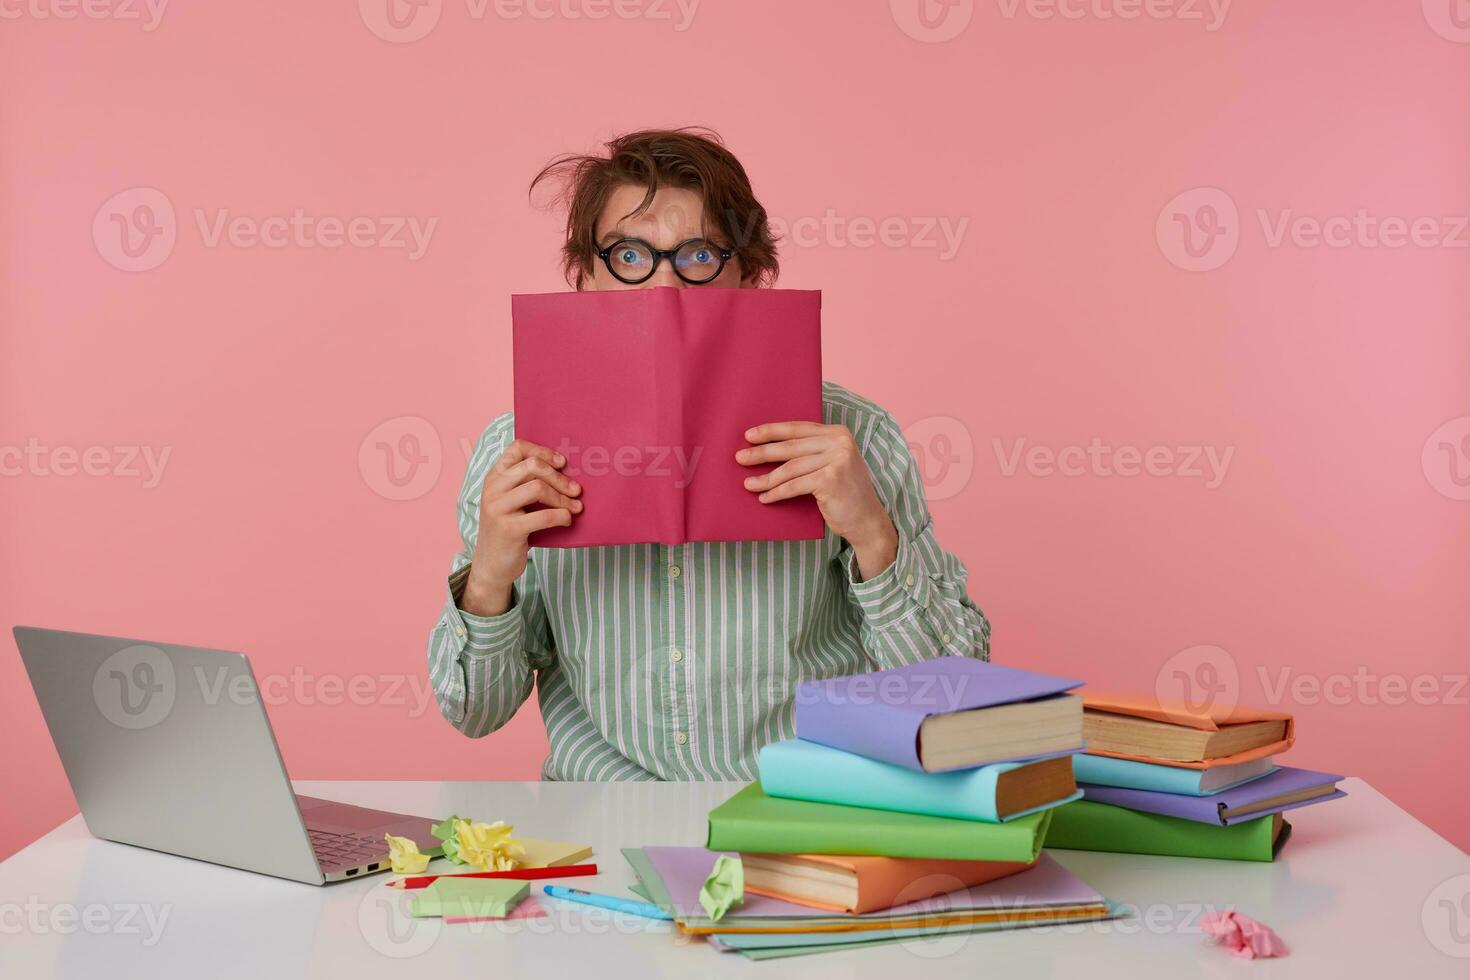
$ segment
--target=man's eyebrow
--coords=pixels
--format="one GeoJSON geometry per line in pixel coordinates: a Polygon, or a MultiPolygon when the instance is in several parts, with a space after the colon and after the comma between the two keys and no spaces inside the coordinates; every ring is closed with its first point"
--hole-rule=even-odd
{"type": "Polygon", "coordinates": [[[598,245],[604,247],[623,239],[631,237],[623,230],[619,227],[615,227],[602,235],[597,240],[598,245]]]}

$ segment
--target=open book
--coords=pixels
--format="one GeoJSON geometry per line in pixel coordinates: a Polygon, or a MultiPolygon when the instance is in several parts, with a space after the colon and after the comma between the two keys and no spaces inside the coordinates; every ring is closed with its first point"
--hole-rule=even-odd
{"type": "Polygon", "coordinates": [[[512,297],[516,436],[555,449],[568,459],[563,471],[581,484],[584,508],[569,527],[537,531],[530,541],[536,547],[577,547],[639,543],[680,544],[693,541],[766,541],[822,538],[825,523],[810,495],[763,505],[743,481],[775,466],[744,467],[734,459],[750,426],[777,421],[822,421],[819,291],[659,287],[654,289],[522,295],[512,297]]]}

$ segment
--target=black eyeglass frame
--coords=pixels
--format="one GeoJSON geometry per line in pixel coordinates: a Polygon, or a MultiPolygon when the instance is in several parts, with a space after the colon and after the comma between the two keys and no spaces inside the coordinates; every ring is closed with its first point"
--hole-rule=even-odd
{"type": "Polygon", "coordinates": [[[645,240],[634,238],[621,238],[596,253],[614,278],[627,285],[637,285],[647,281],[656,273],[660,262],[666,259],[674,263],[674,271],[681,280],[690,285],[702,285],[713,281],[719,277],[728,261],[734,256],[733,250],[722,248],[707,239],[698,237],[685,240],[671,249],[661,251],[645,240]],[[714,273],[707,278],[696,280],[685,275],[673,258],[685,248],[696,243],[706,245],[719,256],[720,262],[714,273]],[[619,274],[613,267],[610,257],[613,251],[625,244],[634,244],[644,248],[654,257],[648,273],[641,278],[631,279],[619,274]]]}

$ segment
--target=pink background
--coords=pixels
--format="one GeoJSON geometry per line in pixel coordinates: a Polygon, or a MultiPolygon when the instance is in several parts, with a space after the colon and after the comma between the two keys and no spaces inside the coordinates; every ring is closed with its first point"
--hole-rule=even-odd
{"type": "MultiPolygon", "coordinates": [[[[1240,701],[1264,703],[1282,676],[1327,683],[1333,699],[1290,688],[1274,701],[1299,717],[1293,763],[1361,775],[1460,847],[1470,847],[1463,749],[1470,734],[1464,638],[1470,631],[1470,440],[1470,280],[1462,247],[1271,242],[1280,216],[1430,218],[1445,236],[1470,209],[1470,134],[1464,116],[1470,49],[1435,4],[1235,3],[1217,30],[1198,20],[1105,17],[1108,0],[1070,6],[1081,18],[1042,17],[1048,6],[961,3],[927,35],[906,0],[828,5],[704,0],[685,27],[669,2],[634,18],[511,17],[448,0],[420,12],[439,21],[417,42],[390,41],[374,3],[170,4],[153,31],[134,20],[39,18],[40,0],[0,27],[0,448],[47,448],[40,464],[0,455],[0,624],[34,624],[245,649],[259,674],[289,682],[269,708],[288,764],[297,778],[534,778],[546,745],[534,703],[489,740],[467,741],[422,705],[424,648],[457,539],[452,511],[469,439],[510,402],[509,293],[557,289],[558,217],[527,206],[526,181],[548,157],[645,124],[710,123],[744,159],[771,214],[800,229],[783,251],[783,286],[824,289],[826,376],[887,405],[925,453],[939,538],[969,564],[972,594],[993,620],[995,659],[1146,691],[1179,668],[1201,679],[1212,666],[1240,701]],[[438,218],[427,253],[411,261],[402,248],[209,245],[199,227],[222,208],[232,215],[438,218]],[[1234,448],[1224,480],[1008,465],[1016,440],[1057,453],[1097,438],[1112,446],[1234,448]],[[113,196],[136,187],[161,190],[176,212],[175,245],[151,271],[120,270],[113,196]],[[1218,188],[1238,210],[1202,271],[1189,271],[1174,214],[1207,222],[1201,188],[1218,188]],[[92,445],[119,459],[139,444],[171,452],[157,487],[124,473],[61,475],[92,445]],[[396,488],[375,446],[415,435],[424,463],[396,488]],[[925,245],[924,219],[969,220],[955,255],[925,245]],[[884,243],[851,220],[896,218],[884,243]],[[1433,694],[1416,705],[1391,678],[1433,694]]],[[[74,804],[10,639],[0,648],[0,855],[12,852],[74,812],[74,804]]]]}

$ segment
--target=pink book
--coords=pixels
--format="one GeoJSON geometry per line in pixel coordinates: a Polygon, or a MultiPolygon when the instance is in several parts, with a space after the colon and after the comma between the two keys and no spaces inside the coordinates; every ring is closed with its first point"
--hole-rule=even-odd
{"type": "Polygon", "coordinates": [[[568,459],[563,471],[581,484],[584,509],[569,527],[537,531],[530,542],[536,547],[580,547],[642,543],[679,544],[698,541],[764,541],[818,539],[825,529],[815,501],[808,496],[763,505],[742,481],[775,466],[743,467],[733,455],[748,445],[743,433],[754,424],[797,420],[821,422],[820,291],[722,288],[658,289],[520,295],[512,296],[516,436],[556,449],[568,459]]]}

